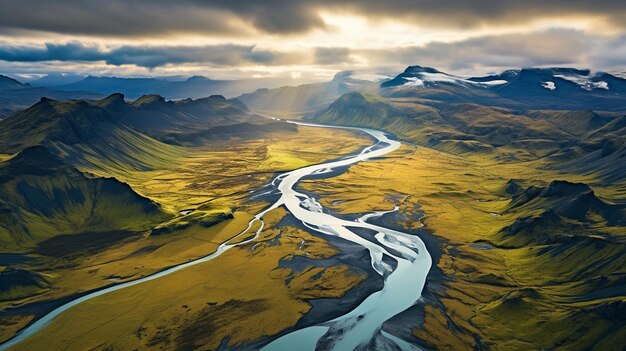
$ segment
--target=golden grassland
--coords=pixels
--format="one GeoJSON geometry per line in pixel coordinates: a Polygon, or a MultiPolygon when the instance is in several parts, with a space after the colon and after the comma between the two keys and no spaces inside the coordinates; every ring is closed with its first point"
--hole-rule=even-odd
{"type": "MultiPolygon", "coordinates": [[[[575,252],[581,260],[560,260],[537,254],[544,246],[517,248],[479,247],[475,243],[496,242],[500,231],[523,214],[505,212],[511,198],[504,190],[508,180],[514,179],[523,186],[544,186],[557,179],[588,183],[599,197],[609,202],[623,195],[624,184],[606,185],[592,175],[558,174],[533,154],[518,158],[526,161],[509,162],[491,151],[461,155],[406,144],[388,157],[358,164],[336,178],[303,182],[303,188],[320,193],[323,205],[345,214],[399,208],[400,225],[412,231],[424,225],[441,240],[441,258],[434,264],[446,279],[443,290],[434,292],[437,298],[425,305],[424,323],[412,332],[439,350],[473,349],[479,336],[482,346],[495,350],[521,350],[553,347],[556,339],[565,350],[577,348],[616,349],[616,345],[596,342],[601,334],[613,340],[624,340],[626,330],[611,330],[610,322],[579,313],[592,306],[586,302],[572,302],[568,297],[587,290],[573,283],[565,283],[580,265],[586,265],[612,254],[592,247],[575,252]]],[[[213,261],[198,265],[163,278],[104,296],[75,307],[16,349],[60,348],[83,349],[171,349],[216,348],[224,341],[228,347],[245,344],[292,327],[310,308],[306,298],[339,297],[364,279],[344,266],[325,268],[313,266],[298,272],[279,267],[279,262],[301,254],[314,259],[334,256],[335,250],[322,239],[295,228],[275,225],[286,214],[280,208],[266,215],[267,227],[255,242],[232,249],[213,261]]],[[[160,226],[176,229],[171,233],[133,237],[89,256],[48,261],[53,288],[11,303],[42,301],[106,285],[111,278],[123,281],[137,278],[175,264],[211,253],[217,245],[245,227],[249,219],[266,204],[246,201],[250,193],[268,183],[275,173],[338,157],[368,144],[368,140],[343,131],[299,127],[299,133],[279,133],[258,139],[221,141],[201,148],[180,148],[169,165],[148,171],[123,168],[84,168],[99,175],[114,175],[140,193],[162,204],[169,213],[195,208],[190,215],[177,215],[160,226]],[[235,217],[208,228],[199,223],[204,219],[209,222],[225,213],[235,217]]],[[[30,316],[12,320],[0,336],[8,337],[26,323],[30,316]]],[[[623,273],[623,260],[617,260],[611,268],[623,273]]],[[[502,154],[518,152],[513,147],[502,154]]]]}
{"type": "MultiPolygon", "coordinates": [[[[340,176],[329,179],[303,182],[303,188],[320,194],[323,205],[343,213],[359,213],[367,211],[388,210],[398,204],[402,225],[409,229],[419,228],[420,210],[425,214],[424,225],[442,240],[440,261],[435,263],[446,279],[445,290],[436,292],[438,303],[426,304],[424,324],[414,330],[415,335],[441,350],[473,349],[476,345],[475,334],[481,338],[481,343],[495,350],[522,350],[553,346],[555,342],[562,342],[567,348],[590,347],[605,333],[614,333],[609,337],[618,341],[625,331],[617,331],[606,321],[596,322],[593,313],[584,318],[575,313],[591,305],[583,302],[574,304],[563,297],[573,286],[550,284],[557,277],[571,277],[581,268],[602,258],[593,247],[576,253],[585,255],[579,259],[561,260],[535,255],[542,247],[511,249],[482,249],[472,244],[478,241],[495,241],[500,230],[514,222],[520,216],[504,212],[511,198],[503,191],[508,180],[515,179],[525,186],[544,186],[556,179],[593,184],[603,184],[590,176],[568,175],[546,170],[541,160],[505,164],[485,155],[459,156],[427,148],[406,145],[384,159],[357,164],[340,176]]],[[[606,200],[619,196],[616,190],[623,185],[616,184],[605,188],[594,186],[594,191],[606,200]]],[[[623,271],[622,261],[618,259],[611,268],[616,272],[623,271]]],[[[614,345],[606,349],[615,349],[620,346],[614,345]]]]}
{"type": "Polygon", "coordinates": [[[370,142],[364,135],[356,135],[350,131],[334,130],[330,132],[326,129],[298,126],[298,132],[278,132],[268,134],[261,138],[247,139],[233,139],[212,142],[205,146],[189,148],[182,148],[169,160],[169,164],[153,170],[138,170],[130,168],[91,168],[85,165],[84,170],[103,176],[113,176],[129,184],[137,192],[158,202],[168,210],[174,212],[210,203],[218,203],[215,207],[223,207],[224,203],[239,202],[246,197],[251,190],[255,190],[266,183],[277,173],[336,158],[357,150],[370,142]]]}
{"type": "Polygon", "coordinates": [[[279,267],[279,262],[295,256],[305,255],[312,259],[326,258],[336,254],[336,250],[322,239],[297,228],[276,225],[287,212],[280,208],[265,215],[267,228],[255,242],[233,248],[214,260],[191,267],[168,276],[96,298],[73,308],[60,316],[41,332],[17,346],[15,350],[49,349],[190,349],[194,348],[215,349],[223,342],[228,347],[254,342],[263,337],[273,335],[295,324],[311,307],[304,299],[310,298],[339,297],[366,277],[354,273],[343,265],[327,268],[314,266],[298,272],[279,267]]]}
{"type": "MultiPolygon", "coordinates": [[[[0,302],[0,308],[14,307],[34,302],[51,300],[102,287],[116,282],[137,279],[171,266],[209,254],[222,242],[244,229],[252,216],[261,211],[266,204],[261,202],[248,202],[249,192],[259,189],[270,181],[277,173],[339,157],[357,150],[371,142],[365,136],[346,131],[304,127],[299,127],[298,132],[283,132],[266,135],[262,138],[218,141],[202,147],[186,148],[184,156],[171,159],[169,163],[163,162],[160,169],[141,171],[126,167],[91,167],[84,165],[82,170],[102,176],[113,176],[129,184],[135,191],[161,204],[174,217],[156,227],[169,227],[173,230],[157,235],[150,235],[150,228],[114,243],[106,248],[73,252],[70,256],[54,257],[40,256],[37,263],[25,268],[44,273],[52,286],[48,289],[33,291],[26,288],[15,293],[15,299],[0,302]],[[192,213],[185,215],[177,213],[187,209],[196,209],[192,213]],[[231,220],[221,214],[233,215],[231,220]]],[[[4,319],[0,339],[7,339],[23,326],[33,316],[27,315],[18,318],[4,319]]],[[[173,155],[181,155],[178,149],[173,155]]],[[[252,265],[251,275],[256,271],[252,265]]]]}

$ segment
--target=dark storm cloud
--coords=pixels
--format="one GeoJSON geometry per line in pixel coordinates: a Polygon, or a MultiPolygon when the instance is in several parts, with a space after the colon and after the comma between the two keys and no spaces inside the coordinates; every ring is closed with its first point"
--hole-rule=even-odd
{"type": "Polygon", "coordinates": [[[70,63],[79,62],[105,62],[111,66],[134,65],[139,67],[152,68],[173,64],[193,64],[217,67],[301,65],[318,65],[330,68],[344,69],[351,68],[360,61],[356,58],[364,59],[372,67],[393,67],[398,70],[404,66],[416,64],[435,67],[451,71],[483,71],[490,69],[538,66],[564,66],[571,65],[599,69],[623,69],[626,65],[626,36],[604,36],[589,34],[574,29],[552,29],[538,32],[486,36],[453,42],[433,42],[420,46],[409,46],[388,48],[354,49],[340,47],[307,49],[295,51],[262,50],[252,46],[230,44],[202,46],[156,46],[128,45],[108,47],[77,42],[70,42],[63,44],[27,45],[12,45],[0,44],[0,60],[15,63],[25,63],[61,61],[70,63]]]}
{"type": "Polygon", "coordinates": [[[11,32],[18,30],[33,30],[72,34],[128,36],[157,36],[170,33],[227,34],[245,35],[248,29],[241,23],[246,23],[261,31],[271,33],[300,33],[316,28],[325,28],[325,23],[319,16],[319,10],[325,10],[332,13],[343,12],[363,15],[374,19],[383,18],[438,27],[468,28],[492,24],[503,25],[523,23],[533,19],[569,16],[601,16],[619,28],[626,26],[626,2],[622,0],[529,0],[525,1],[513,0],[351,0],[265,0],[215,0],[211,1],[189,0],[172,1],[168,0],[136,0],[132,1],[110,0],[4,0],[0,8],[0,30],[11,32]]]}
{"type": "Polygon", "coordinates": [[[104,1],[82,0],[4,0],[0,6],[0,31],[13,34],[31,30],[49,32],[82,35],[128,37],[147,36],[159,36],[178,33],[211,33],[215,34],[234,33],[244,34],[241,27],[232,23],[233,16],[218,10],[175,1],[150,1],[144,0],[128,1],[112,0],[104,1]]]}
{"type": "Polygon", "coordinates": [[[256,50],[254,46],[231,45],[191,46],[121,46],[110,49],[78,42],[70,42],[65,44],[46,44],[42,46],[16,45],[18,46],[0,45],[0,60],[12,62],[32,62],[55,61],[88,62],[102,61],[112,65],[134,65],[148,68],[152,68],[169,64],[197,63],[208,64],[215,66],[232,66],[246,64],[255,64],[270,65],[287,64],[301,58],[288,54],[280,54],[272,51],[256,50]]]}

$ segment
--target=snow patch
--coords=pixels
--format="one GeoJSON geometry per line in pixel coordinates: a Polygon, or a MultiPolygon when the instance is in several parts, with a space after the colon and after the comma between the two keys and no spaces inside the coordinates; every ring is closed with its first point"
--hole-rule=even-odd
{"type": "Polygon", "coordinates": [[[552,91],[556,89],[556,86],[554,82],[550,81],[547,81],[542,83],[542,87],[543,87],[549,90],[553,90],[552,91]]]}
{"type": "Polygon", "coordinates": [[[441,82],[454,84],[459,85],[490,86],[501,85],[509,82],[505,80],[497,80],[482,82],[478,82],[458,77],[452,76],[442,73],[436,73],[422,72],[416,77],[402,77],[407,82],[402,86],[415,87],[420,87],[425,85],[425,83],[434,83],[441,82]]]}
{"type": "Polygon", "coordinates": [[[379,82],[391,79],[394,77],[392,76],[383,74],[373,73],[353,73],[350,77],[357,80],[361,80],[375,82],[379,82]]]}
{"type": "Polygon", "coordinates": [[[424,81],[416,77],[406,77],[402,78],[407,82],[402,86],[414,87],[417,87],[424,86],[424,81]]]}
{"type": "Polygon", "coordinates": [[[604,81],[600,81],[594,82],[589,77],[580,75],[566,75],[560,74],[558,75],[554,75],[554,77],[566,80],[574,83],[578,85],[583,89],[588,91],[592,91],[594,89],[600,89],[609,90],[608,83],[604,81]]]}

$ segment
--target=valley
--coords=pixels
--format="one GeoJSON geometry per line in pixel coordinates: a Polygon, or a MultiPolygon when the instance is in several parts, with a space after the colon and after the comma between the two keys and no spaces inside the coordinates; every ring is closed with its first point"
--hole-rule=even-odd
{"type": "Polygon", "coordinates": [[[199,349],[284,350],[293,348],[334,350],[470,350],[580,349],[619,350],[626,331],[623,319],[626,210],[626,127],[620,78],[564,68],[523,70],[485,77],[459,78],[428,67],[411,66],[394,78],[377,84],[341,72],[328,82],[261,90],[231,100],[218,96],[172,101],[150,93],[131,100],[117,93],[95,100],[58,101],[46,98],[0,122],[0,260],[0,315],[3,341],[6,349],[199,349]],[[576,98],[576,104],[564,105],[559,89],[576,98]]]}
{"type": "MultiPolygon", "coordinates": [[[[149,217],[145,223],[138,222],[138,216],[130,212],[128,207],[120,208],[121,203],[106,206],[112,209],[118,208],[125,213],[113,213],[110,218],[132,221],[131,228],[120,222],[120,236],[102,232],[100,242],[94,241],[96,234],[87,233],[73,234],[70,229],[53,238],[21,243],[22,250],[31,260],[18,268],[33,277],[42,275],[44,284],[28,280],[21,282],[5,271],[3,284],[8,284],[3,307],[7,309],[5,335],[9,336],[34,316],[44,312],[69,297],[119,282],[134,280],[177,264],[203,256],[215,250],[220,243],[244,229],[247,222],[265,203],[261,200],[255,201],[249,198],[251,192],[259,190],[279,172],[334,158],[357,149],[369,140],[340,130],[330,134],[311,127],[298,127],[289,131],[267,133],[261,137],[216,141],[202,147],[177,147],[171,155],[159,154],[163,159],[148,170],[129,167],[119,168],[115,162],[110,168],[85,162],[79,169],[99,177],[114,177],[136,191],[142,199],[150,199],[160,214],[149,217]],[[310,139],[322,141],[313,147],[308,146],[310,139]],[[228,169],[224,168],[223,159],[232,159],[228,169]],[[293,152],[307,145],[307,153],[293,152]]],[[[68,185],[62,176],[55,184],[46,173],[44,187],[70,188],[70,192],[77,192],[76,184],[68,185]]],[[[58,215],[48,218],[36,208],[33,212],[43,217],[42,226],[57,229],[62,223],[58,215]]],[[[77,209],[70,208],[63,211],[77,217],[81,216],[77,209]]],[[[37,186],[40,181],[36,176],[25,180],[37,186]]],[[[97,231],[97,227],[86,223],[88,230],[97,231]]],[[[76,226],[73,219],[68,219],[72,229],[76,226]]]]}

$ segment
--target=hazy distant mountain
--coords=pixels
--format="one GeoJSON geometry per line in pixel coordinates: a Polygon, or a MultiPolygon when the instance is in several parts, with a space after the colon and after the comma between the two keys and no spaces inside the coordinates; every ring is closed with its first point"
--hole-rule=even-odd
{"type": "Polygon", "coordinates": [[[234,97],[245,93],[252,92],[260,88],[272,88],[287,84],[292,84],[295,80],[288,78],[255,78],[236,80],[215,80],[200,76],[195,76],[184,79],[158,78],[139,78],[105,77],[88,76],[75,81],[73,77],[66,77],[52,76],[49,78],[45,77],[33,82],[33,84],[65,91],[73,91],[77,90],[94,92],[103,95],[108,95],[119,92],[132,99],[149,94],[157,94],[169,99],[200,98],[217,94],[229,97],[234,97]]]}
{"type": "Polygon", "coordinates": [[[274,89],[263,88],[249,94],[244,94],[238,98],[252,109],[264,112],[282,115],[301,115],[310,114],[323,107],[326,106],[345,93],[353,91],[361,91],[365,92],[375,90],[376,84],[369,81],[355,79],[351,77],[351,72],[341,72],[336,74],[332,80],[327,82],[307,84],[296,86],[285,86],[274,89]]]}
{"type": "Polygon", "coordinates": [[[85,99],[94,99],[102,97],[102,95],[81,91],[61,91],[49,88],[41,87],[34,87],[29,84],[25,84],[6,76],[0,75],[0,119],[1,119],[15,112],[23,109],[37,102],[40,98],[45,97],[60,100],[85,99]]]}
{"type": "Polygon", "coordinates": [[[58,86],[71,84],[77,82],[86,78],[85,75],[62,73],[64,74],[51,73],[44,76],[34,80],[28,82],[31,86],[40,87],[54,87],[58,86]]]}
{"type": "Polygon", "coordinates": [[[0,75],[0,90],[17,89],[29,88],[30,86],[29,84],[25,84],[6,76],[0,75]]]}

